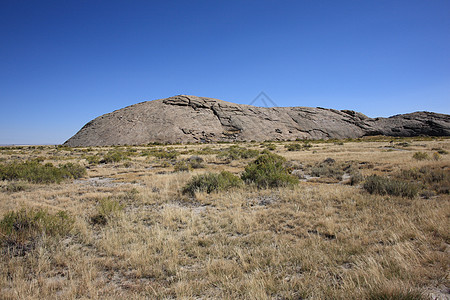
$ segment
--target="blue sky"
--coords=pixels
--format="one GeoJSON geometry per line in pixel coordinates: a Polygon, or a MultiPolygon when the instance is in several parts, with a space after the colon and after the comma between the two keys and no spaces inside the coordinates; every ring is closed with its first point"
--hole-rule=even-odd
{"type": "Polygon", "coordinates": [[[61,144],[74,134],[88,121],[98,116],[135,103],[183,94],[211,97],[248,105],[262,90],[279,106],[307,106],[357,110],[371,117],[386,116],[423,110],[450,114],[450,0],[306,1],[247,0],[237,1],[113,1],[82,0],[50,1],[0,0],[0,144],[61,144]]]}

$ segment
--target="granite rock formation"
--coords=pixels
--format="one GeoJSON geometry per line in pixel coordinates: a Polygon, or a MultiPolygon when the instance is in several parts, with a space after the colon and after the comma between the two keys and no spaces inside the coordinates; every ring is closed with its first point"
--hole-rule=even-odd
{"type": "Polygon", "coordinates": [[[374,135],[399,136],[450,136],[450,115],[427,112],[418,112],[394,116],[387,118],[370,118],[356,111],[301,107],[279,107],[267,108],[236,104],[212,98],[181,95],[163,99],[144,102],[129,106],[101,116],[89,122],[64,144],[70,146],[140,145],[153,142],[172,143],[235,141],[249,141],[311,139],[334,139],[355,138],[374,135]]]}

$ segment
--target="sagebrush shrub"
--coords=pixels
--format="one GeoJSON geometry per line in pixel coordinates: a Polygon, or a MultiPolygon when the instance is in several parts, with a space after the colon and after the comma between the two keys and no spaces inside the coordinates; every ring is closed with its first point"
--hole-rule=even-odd
{"type": "Polygon", "coordinates": [[[114,163],[119,162],[124,160],[129,159],[128,155],[125,153],[118,150],[112,150],[114,151],[110,151],[102,158],[104,159],[100,160],[100,163],[114,163]]]}
{"type": "Polygon", "coordinates": [[[289,151],[299,151],[303,149],[302,145],[298,143],[293,143],[285,145],[285,148],[289,151]]]}
{"type": "Polygon", "coordinates": [[[450,173],[447,169],[443,169],[438,166],[425,166],[418,168],[414,168],[406,170],[403,170],[397,175],[399,178],[420,183],[422,186],[435,191],[440,194],[448,194],[450,191],[450,173]]]}
{"type": "Polygon", "coordinates": [[[192,167],[187,161],[182,160],[180,161],[179,161],[175,164],[174,169],[175,172],[187,172],[191,171],[192,167]]]}
{"type": "Polygon", "coordinates": [[[72,228],[74,222],[73,218],[63,211],[61,211],[55,214],[51,214],[45,210],[25,209],[18,211],[12,211],[7,213],[0,222],[0,246],[15,255],[23,255],[34,249],[37,243],[44,235],[48,237],[57,238],[68,235],[72,228]]]}
{"type": "Polygon", "coordinates": [[[97,213],[91,217],[91,220],[93,224],[104,225],[106,224],[113,219],[118,217],[121,212],[123,211],[124,207],[117,199],[109,198],[104,199],[100,200],[99,204],[97,208],[97,213]]]}
{"type": "Polygon", "coordinates": [[[183,194],[188,194],[192,196],[197,192],[204,192],[209,193],[226,190],[234,187],[238,187],[242,185],[242,180],[238,177],[227,171],[223,171],[220,173],[210,173],[194,176],[184,187],[182,191],[183,194]]]}
{"type": "Polygon", "coordinates": [[[413,154],[413,158],[419,161],[423,160],[427,160],[429,159],[429,155],[425,152],[416,152],[413,154]]]}
{"type": "Polygon", "coordinates": [[[188,161],[190,165],[193,169],[203,168],[205,167],[203,163],[204,163],[204,159],[198,156],[192,156],[188,158],[188,161]]]}
{"type": "Polygon", "coordinates": [[[416,196],[418,192],[418,189],[416,185],[406,182],[376,175],[372,175],[367,177],[363,185],[364,189],[371,194],[388,195],[407,197],[412,198],[416,196]]]}
{"type": "Polygon", "coordinates": [[[57,167],[50,163],[42,164],[36,161],[28,161],[26,162],[13,162],[4,165],[0,164],[0,180],[23,180],[35,183],[58,183],[66,179],[75,179],[83,177],[86,173],[85,167],[72,163],[63,164],[57,167]]]}
{"type": "Polygon", "coordinates": [[[247,149],[242,147],[236,146],[231,146],[218,155],[219,158],[223,158],[231,160],[244,159],[252,158],[257,156],[261,153],[257,150],[251,149],[247,149]]]}
{"type": "Polygon", "coordinates": [[[259,188],[269,188],[285,186],[296,184],[299,181],[297,177],[290,174],[289,170],[286,166],[286,160],[281,156],[265,151],[256,160],[248,164],[240,178],[247,183],[255,184],[259,188]]]}

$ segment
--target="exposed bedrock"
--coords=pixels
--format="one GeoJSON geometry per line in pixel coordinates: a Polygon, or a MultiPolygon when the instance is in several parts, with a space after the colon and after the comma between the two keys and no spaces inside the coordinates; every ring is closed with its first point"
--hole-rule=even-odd
{"type": "Polygon", "coordinates": [[[236,104],[216,99],[196,96],[179,95],[165,99],[143,102],[103,115],[89,122],[64,144],[70,146],[137,145],[153,142],[172,143],[238,141],[249,141],[311,139],[332,139],[355,138],[371,135],[402,136],[450,136],[450,115],[427,112],[418,112],[385,118],[370,118],[355,111],[302,107],[279,107],[267,108],[236,104]]]}

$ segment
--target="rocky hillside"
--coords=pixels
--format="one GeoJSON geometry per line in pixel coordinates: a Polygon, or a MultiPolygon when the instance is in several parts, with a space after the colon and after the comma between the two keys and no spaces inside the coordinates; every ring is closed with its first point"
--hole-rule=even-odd
{"type": "Polygon", "coordinates": [[[372,135],[403,136],[427,135],[432,136],[450,136],[450,115],[425,112],[418,112],[385,118],[370,118],[356,111],[301,107],[279,107],[269,108],[235,104],[216,99],[201,97],[180,95],[165,99],[143,102],[101,116],[91,121],[64,144],[70,146],[93,146],[146,144],[150,142],[177,143],[197,142],[286,140],[305,139],[332,139],[355,138],[372,135]]]}

